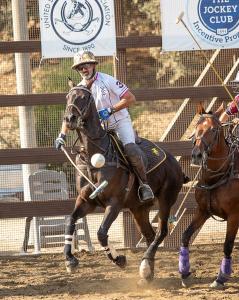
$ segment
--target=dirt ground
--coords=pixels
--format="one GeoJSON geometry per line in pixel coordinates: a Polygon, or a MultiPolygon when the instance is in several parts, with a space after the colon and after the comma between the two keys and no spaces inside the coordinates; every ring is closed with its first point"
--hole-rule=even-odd
{"type": "Polygon", "coordinates": [[[80,259],[80,267],[75,273],[70,275],[66,273],[62,254],[46,254],[39,256],[9,257],[2,257],[0,261],[1,265],[0,290],[0,299],[22,299],[27,300],[46,299],[50,300],[54,299],[107,300],[137,300],[144,299],[148,300],[171,299],[181,300],[186,298],[195,300],[202,299],[239,299],[239,261],[238,248],[234,250],[233,260],[234,260],[232,277],[225,290],[221,291],[210,290],[208,286],[214,280],[217,273],[222,256],[222,245],[216,246],[193,246],[190,251],[191,259],[191,265],[194,272],[192,278],[192,284],[190,288],[182,288],[177,271],[178,265],[178,250],[168,251],[160,249],[157,253],[155,266],[155,280],[145,288],[137,287],[138,275],[138,267],[143,252],[119,251],[125,253],[128,259],[128,265],[126,269],[122,270],[109,262],[101,251],[91,254],[84,252],[76,254],[80,259]]]}

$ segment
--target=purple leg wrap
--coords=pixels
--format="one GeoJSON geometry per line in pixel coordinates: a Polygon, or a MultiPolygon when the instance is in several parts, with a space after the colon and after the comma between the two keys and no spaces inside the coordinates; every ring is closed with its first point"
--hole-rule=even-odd
{"type": "Polygon", "coordinates": [[[179,273],[186,276],[189,275],[190,266],[189,259],[189,251],[187,247],[180,247],[179,258],[179,273]]]}
{"type": "Polygon", "coordinates": [[[228,281],[232,272],[232,267],[231,269],[232,262],[231,258],[223,258],[221,264],[220,270],[217,278],[216,281],[222,284],[223,284],[227,281],[228,281]]]}

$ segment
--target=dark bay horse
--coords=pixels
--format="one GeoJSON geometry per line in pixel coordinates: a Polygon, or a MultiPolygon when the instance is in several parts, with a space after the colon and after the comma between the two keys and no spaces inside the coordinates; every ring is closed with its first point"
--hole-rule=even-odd
{"type": "Polygon", "coordinates": [[[238,140],[231,138],[230,143],[225,139],[223,127],[219,119],[220,115],[224,110],[223,105],[214,113],[206,113],[202,105],[200,105],[198,111],[201,115],[196,127],[195,133],[193,138],[194,146],[192,152],[192,163],[201,167],[201,177],[196,187],[195,196],[198,205],[197,210],[192,222],[183,234],[182,239],[182,245],[179,256],[179,271],[181,275],[183,285],[187,285],[187,279],[190,274],[189,252],[188,248],[190,239],[194,232],[202,226],[209,217],[217,216],[227,221],[227,225],[226,236],[224,244],[224,257],[222,260],[219,272],[215,281],[209,287],[219,289],[224,288],[224,284],[229,278],[232,271],[231,267],[232,263],[231,255],[233,250],[234,241],[238,231],[239,221],[239,149],[238,140]]]}
{"type": "Polygon", "coordinates": [[[76,177],[76,183],[79,194],[76,200],[75,207],[67,222],[65,231],[66,242],[64,250],[67,268],[72,269],[78,265],[78,260],[71,254],[71,240],[77,219],[81,218],[94,211],[97,206],[102,206],[105,210],[104,217],[97,234],[100,245],[105,249],[106,254],[111,261],[120,267],[125,267],[127,258],[123,255],[119,255],[113,247],[108,241],[108,230],[117,217],[120,211],[124,208],[128,208],[133,215],[139,230],[145,238],[148,246],[153,242],[153,246],[143,258],[150,264],[144,263],[142,277],[147,281],[153,279],[154,256],[158,246],[164,239],[168,232],[168,221],[170,209],[175,202],[183,184],[186,178],[177,160],[170,154],[165,151],[165,158],[161,165],[155,167],[148,175],[148,181],[158,202],[159,208],[159,216],[161,220],[160,229],[156,235],[149,221],[149,213],[151,204],[141,204],[138,198],[138,183],[134,176],[128,169],[120,164],[114,149],[112,147],[112,141],[109,134],[101,125],[92,94],[86,87],[80,86],[76,86],[71,89],[67,96],[67,104],[64,119],[68,128],[77,132],[80,142],[80,153],[76,158],[76,165],[84,170],[86,175],[98,186],[105,180],[108,180],[108,185],[104,190],[96,199],[90,200],[89,196],[92,192],[92,188],[84,178],[78,173],[76,177]],[[90,158],[96,153],[100,153],[104,155],[106,160],[105,166],[98,170],[90,165],[90,158]],[[145,265],[148,269],[145,273],[145,265]]]}

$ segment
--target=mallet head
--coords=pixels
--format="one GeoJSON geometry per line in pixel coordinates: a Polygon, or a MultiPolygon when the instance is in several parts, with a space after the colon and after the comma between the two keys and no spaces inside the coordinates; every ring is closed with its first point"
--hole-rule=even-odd
{"type": "Polygon", "coordinates": [[[178,24],[182,19],[184,15],[184,14],[183,10],[179,15],[176,20],[176,24],[178,24]]]}

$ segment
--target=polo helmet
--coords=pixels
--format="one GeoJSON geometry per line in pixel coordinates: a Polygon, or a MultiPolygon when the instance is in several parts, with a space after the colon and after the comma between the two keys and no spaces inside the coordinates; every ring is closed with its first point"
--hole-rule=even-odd
{"type": "Polygon", "coordinates": [[[92,52],[88,51],[80,51],[74,55],[74,60],[73,64],[71,68],[74,70],[76,70],[78,66],[82,65],[83,64],[89,63],[98,64],[98,62],[95,58],[94,54],[92,52]]]}

